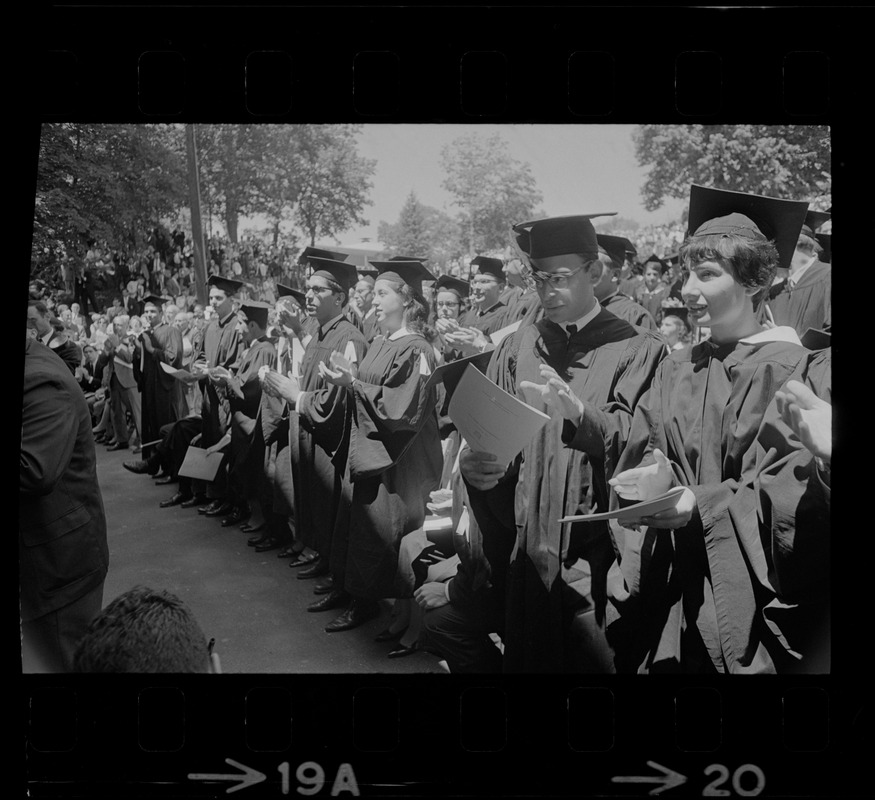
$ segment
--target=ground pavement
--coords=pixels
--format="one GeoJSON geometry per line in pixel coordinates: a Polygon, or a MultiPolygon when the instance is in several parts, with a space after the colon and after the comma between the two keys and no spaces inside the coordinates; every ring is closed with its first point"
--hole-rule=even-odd
{"type": "Polygon", "coordinates": [[[277,550],[257,554],[246,542],[250,535],[236,527],[222,528],[218,519],[197,514],[197,509],[159,508],[159,502],[173,495],[178,485],[156,486],[150,476],[133,474],[122,468],[122,462],[140,458],[129,450],[110,452],[98,444],[98,476],[107,515],[110,562],[104,593],[104,604],[137,584],[174,592],[190,606],[208,638],[214,637],[224,673],[409,673],[442,672],[436,657],[424,652],[393,660],[385,656],[397,643],[375,643],[373,638],[388,625],[390,602],[384,600],[382,616],[356,629],[328,635],[322,628],[341,611],[310,613],[304,608],[318,597],[313,594],[314,580],[298,580],[287,559],[277,559],[277,550]]]}

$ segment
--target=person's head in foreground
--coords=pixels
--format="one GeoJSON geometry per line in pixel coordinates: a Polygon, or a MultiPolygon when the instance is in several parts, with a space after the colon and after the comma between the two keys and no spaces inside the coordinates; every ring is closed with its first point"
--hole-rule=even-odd
{"type": "Polygon", "coordinates": [[[87,632],[77,645],[73,662],[74,672],[97,673],[202,673],[219,672],[218,657],[211,653],[210,645],[190,609],[175,595],[167,591],[136,586],[109,603],[91,623],[87,632]]]}
{"type": "Polygon", "coordinates": [[[772,283],[779,266],[789,267],[808,203],[784,200],[693,185],[691,189],[689,223],[690,234],[679,252],[688,274],[681,291],[691,325],[709,328],[714,343],[729,343],[761,331],[755,312],[772,283]]]}

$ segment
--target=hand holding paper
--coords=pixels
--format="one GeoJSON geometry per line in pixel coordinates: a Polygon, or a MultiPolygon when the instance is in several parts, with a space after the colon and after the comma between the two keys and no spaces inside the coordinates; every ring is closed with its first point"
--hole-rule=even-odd
{"type": "Polygon", "coordinates": [[[623,499],[637,501],[647,501],[664,494],[671,488],[674,482],[674,477],[670,461],[661,450],[656,449],[652,452],[656,461],[651,465],[625,470],[609,480],[609,484],[613,487],[615,492],[623,499]]]}

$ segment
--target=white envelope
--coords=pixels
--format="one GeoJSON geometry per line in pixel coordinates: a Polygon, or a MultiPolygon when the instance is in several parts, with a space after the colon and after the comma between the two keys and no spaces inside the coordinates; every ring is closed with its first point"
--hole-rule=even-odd
{"type": "Polygon", "coordinates": [[[680,486],[672,489],[660,496],[647,501],[643,501],[614,511],[583,515],[568,516],[560,519],[559,523],[568,523],[580,521],[595,521],[615,519],[619,521],[635,519],[648,516],[674,507],[680,495],[686,487],[680,486]]]}

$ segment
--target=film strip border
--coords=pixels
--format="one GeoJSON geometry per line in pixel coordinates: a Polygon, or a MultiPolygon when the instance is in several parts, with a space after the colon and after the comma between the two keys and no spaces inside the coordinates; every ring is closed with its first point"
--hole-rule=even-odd
{"type": "Polygon", "coordinates": [[[863,699],[854,689],[824,688],[822,680],[738,680],[720,685],[643,679],[589,684],[562,676],[529,676],[520,682],[452,677],[388,681],[385,677],[209,677],[193,683],[166,676],[144,676],[111,682],[85,676],[78,683],[41,681],[27,693],[28,787],[33,797],[82,797],[119,797],[136,787],[137,796],[211,796],[247,788],[247,796],[356,793],[365,796],[538,796],[570,793],[579,796],[629,796],[673,789],[673,795],[756,796],[847,796],[866,779],[863,699]]]}

